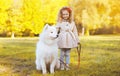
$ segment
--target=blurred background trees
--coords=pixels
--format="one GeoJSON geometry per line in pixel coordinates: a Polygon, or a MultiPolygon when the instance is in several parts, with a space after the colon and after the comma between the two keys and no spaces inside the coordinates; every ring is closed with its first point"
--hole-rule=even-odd
{"type": "Polygon", "coordinates": [[[93,34],[115,34],[120,33],[120,7],[119,9],[120,1],[118,0],[113,0],[115,1],[111,0],[71,0],[73,4],[71,4],[71,5],[74,10],[75,19],[78,27],[79,29],[81,26],[85,28],[85,33],[86,35],[93,34]]]}
{"type": "Polygon", "coordinates": [[[84,28],[85,32],[86,35],[105,34],[119,34],[120,32],[120,7],[119,9],[120,1],[118,0],[78,0],[38,0],[1,0],[0,3],[0,36],[12,36],[10,37],[19,36],[36,36],[42,31],[43,27],[46,23],[51,24],[56,24],[57,17],[59,9],[64,6],[69,6],[73,9],[74,17],[79,33],[81,33],[83,28],[84,28]]]}

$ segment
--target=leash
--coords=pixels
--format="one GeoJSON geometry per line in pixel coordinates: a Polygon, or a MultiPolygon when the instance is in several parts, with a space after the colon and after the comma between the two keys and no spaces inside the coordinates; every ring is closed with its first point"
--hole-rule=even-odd
{"type": "Polygon", "coordinates": [[[63,63],[65,67],[69,68],[65,62],[60,59],[59,58],[60,62],[62,62],[63,63]]]}
{"type": "Polygon", "coordinates": [[[81,48],[81,44],[80,42],[77,48],[78,58],[78,67],[80,67],[80,58],[81,48]]]}

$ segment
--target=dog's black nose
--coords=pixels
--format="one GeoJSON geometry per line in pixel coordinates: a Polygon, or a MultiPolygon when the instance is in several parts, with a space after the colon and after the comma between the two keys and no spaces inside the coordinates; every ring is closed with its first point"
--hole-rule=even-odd
{"type": "Polygon", "coordinates": [[[57,33],[57,38],[59,36],[57,33]]]}

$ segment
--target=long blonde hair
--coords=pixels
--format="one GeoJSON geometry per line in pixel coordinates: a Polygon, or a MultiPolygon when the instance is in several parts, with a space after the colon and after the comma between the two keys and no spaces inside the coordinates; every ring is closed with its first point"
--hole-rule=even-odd
{"type": "Polygon", "coordinates": [[[67,10],[69,13],[68,23],[69,21],[70,23],[73,21],[73,17],[72,13],[73,15],[72,10],[70,7],[64,7],[62,8],[61,8],[58,14],[58,17],[57,22],[62,22],[63,18],[62,17],[62,12],[63,10],[67,10]]]}

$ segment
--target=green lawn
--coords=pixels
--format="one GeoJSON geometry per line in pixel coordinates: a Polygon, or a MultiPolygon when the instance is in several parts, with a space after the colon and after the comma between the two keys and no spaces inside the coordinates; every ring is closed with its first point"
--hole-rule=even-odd
{"type": "MultiPolygon", "coordinates": [[[[71,65],[71,70],[69,71],[65,71],[57,70],[56,69],[55,74],[47,74],[44,76],[120,76],[120,36],[107,36],[103,35],[105,36],[87,36],[81,37],[81,41],[80,39],[82,46],[81,57],[80,68],[77,67],[77,54],[76,49],[72,49],[71,54],[71,62],[70,67],[71,65]]],[[[42,76],[41,71],[37,71],[35,68],[35,55],[36,43],[38,40],[38,38],[17,38],[13,39],[7,38],[0,38],[0,76],[42,76]]]]}

